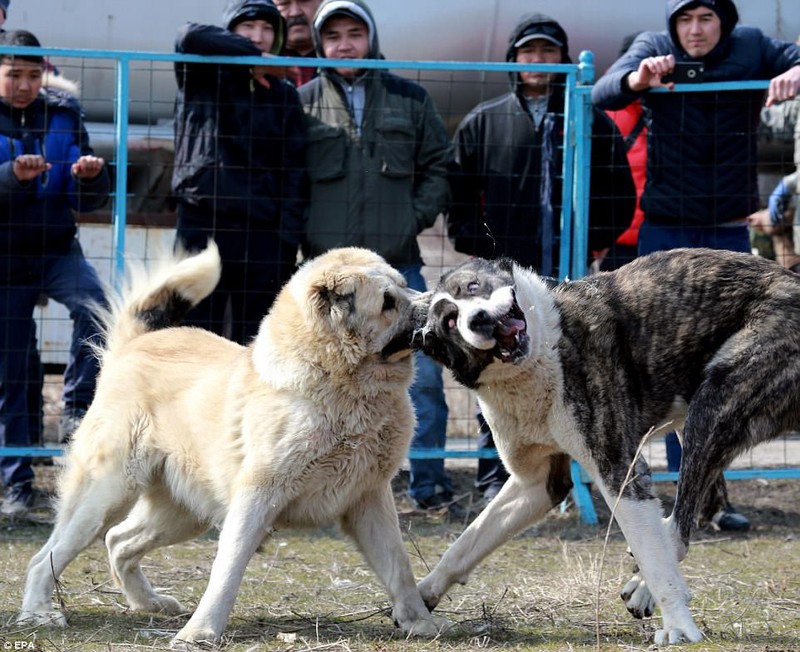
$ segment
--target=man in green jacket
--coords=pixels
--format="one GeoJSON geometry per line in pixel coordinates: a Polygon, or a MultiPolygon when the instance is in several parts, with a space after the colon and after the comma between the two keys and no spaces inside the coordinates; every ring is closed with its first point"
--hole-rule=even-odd
{"type": "MultiPolygon", "coordinates": [[[[446,130],[430,96],[422,87],[385,70],[324,67],[317,77],[299,89],[307,120],[307,165],[312,192],[303,250],[306,256],[315,256],[337,246],[362,246],[376,251],[404,274],[411,288],[426,290],[421,271],[422,261],[416,235],[434,223],[438,215],[446,210],[449,197],[447,169],[452,154],[446,130]]],[[[362,0],[324,0],[315,15],[312,31],[317,57],[332,59],[381,59],[374,17],[362,0]]],[[[411,394],[419,420],[411,448],[443,448],[445,443],[447,411],[440,368],[430,359],[418,354],[416,379],[411,394]]],[[[448,506],[451,517],[463,516],[463,510],[452,502],[453,490],[442,459],[432,460],[411,460],[410,494],[419,507],[427,509],[448,506]]]]}

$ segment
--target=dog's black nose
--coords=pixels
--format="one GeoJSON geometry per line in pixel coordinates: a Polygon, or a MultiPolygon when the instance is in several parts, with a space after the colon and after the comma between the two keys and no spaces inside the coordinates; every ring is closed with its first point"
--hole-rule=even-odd
{"type": "Polygon", "coordinates": [[[470,316],[468,323],[469,330],[482,335],[488,338],[492,337],[497,320],[491,317],[491,316],[486,310],[479,310],[470,316]]]}

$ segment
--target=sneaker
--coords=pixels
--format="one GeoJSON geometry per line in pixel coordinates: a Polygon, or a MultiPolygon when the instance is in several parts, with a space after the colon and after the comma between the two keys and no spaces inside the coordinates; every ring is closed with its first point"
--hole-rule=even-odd
{"type": "Polygon", "coordinates": [[[491,502],[498,494],[503,487],[503,483],[496,482],[489,485],[483,493],[483,497],[486,502],[487,503],[491,502]]]}
{"type": "Polygon", "coordinates": [[[416,501],[416,506],[420,509],[429,512],[445,512],[448,519],[455,521],[463,520],[467,518],[467,511],[457,502],[452,500],[452,494],[435,493],[431,498],[416,501]]]}
{"type": "Polygon", "coordinates": [[[80,425],[87,411],[85,408],[74,408],[64,412],[59,423],[58,432],[58,437],[59,443],[64,444],[69,443],[80,425]]]}
{"type": "Polygon", "coordinates": [[[31,482],[24,482],[18,484],[9,486],[6,490],[1,504],[0,502],[0,514],[7,517],[14,518],[24,517],[34,505],[35,499],[31,482]]]}
{"type": "Polygon", "coordinates": [[[711,520],[714,525],[721,530],[726,531],[747,532],[750,528],[750,522],[744,515],[740,513],[730,504],[726,504],[724,508],[715,513],[711,520]]]}

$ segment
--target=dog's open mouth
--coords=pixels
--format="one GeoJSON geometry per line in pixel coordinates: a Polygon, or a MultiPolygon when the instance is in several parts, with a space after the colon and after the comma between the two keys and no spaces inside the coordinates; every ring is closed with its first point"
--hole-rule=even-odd
{"type": "Polygon", "coordinates": [[[515,301],[509,311],[497,320],[493,332],[493,336],[496,341],[495,356],[503,362],[512,362],[526,353],[528,344],[527,325],[524,314],[519,306],[515,301]]]}
{"type": "Polygon", "coordinates": [[[413,334],[410,330],[399,333],[391,340],[387,344],[381,351],[381,356],[384,361],[389,362],[395,362],[411,355],[412,349],[411,345],[413,334]]]}

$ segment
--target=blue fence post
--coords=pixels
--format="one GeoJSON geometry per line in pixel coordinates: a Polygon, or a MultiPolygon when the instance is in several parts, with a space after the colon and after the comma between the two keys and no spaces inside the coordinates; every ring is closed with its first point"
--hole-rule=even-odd
{"type": "Polygon", "coordinates": [[[575,181],[575,154],[576,140],[575,135],[577,128],[575,119],[576,107],[580,106],[577,94],[577,76],[572,72],[566,76],[566,81],[564,109],[564,125],[562,167],[562,187],[560,233],[559,263],[558,278],[565,279],[570,275],[570,257],[574,226],[574,213],[573,188],[575,181]]]}
{"type": "MultiPolygon", "coordinates": [[[[583,277],[586,273],[586,262],[588,258],[588,225],[591,149],[592,106],[589,91],[594,80],[594,55],[588,51],[582,51],[579,56],[578,75],[578,85],[574,90],[574,137],[575,141],[574,178],[571,199],[574,204],[574,219],[570,276],[575,279],[583,277]]],[[[583,522],[595,526],[598,520],[588,486],[589,477],[574,459],[571,463],[571,475],[573,483],[572,497],[583,522]]]]}
{"type": "Polygon", "coordinates": [[[582,51],[579,56],[578,77],[579,87],[575,89],[576,100],[575,107],[575,179],[573,199],[575,205],[571,273],[571,277],[576,279],[585,276],[588,257],[588,227],[591,151],[591,139],[593,115],[590,93],[591,86],[594,80],[594,54],[588,51],[582,51]]]}
{"type": "Polygon", "coordinates": [[[116,161],[115,194],[114,207],[112,220],[112,249],[114,258],[112,266],[112,284],[118,288],[122,280],[124,272],[125,238],[127,215],[128,122],[129,114],[129,59],[121,56],[116,65],[117,71],[116,85],[115,124],[116,143],[115,148],[116,161]]]}

